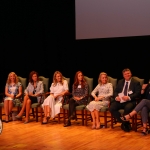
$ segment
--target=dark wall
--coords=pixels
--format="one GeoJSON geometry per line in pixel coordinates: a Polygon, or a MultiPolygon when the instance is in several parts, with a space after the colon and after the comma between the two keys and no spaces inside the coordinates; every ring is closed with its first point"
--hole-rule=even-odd
{"type": "Polygon", "coordinates": [[[36,0],[28,2],[26,1],[15,0],[13,1],[1,1],[0,7],[1,13],[0,35],[1,39],[0,50],[1,48],[0,65],[0,92],[3,91],[8,73],[12,71],[16,72],[20,76],[28,78],[29,72],[35,69],[39,74],[50,78],[50,84],[51,82],[54,71],[59,70],[63,73],[64,76],[71,78],[71,84],[72,84],[75,72],[81,70],[86,75],[94,78],[94,86],[96,86],[98,76],[101,71],[105,71],[111,76],[115,78],[121,79],[122,77],[121,71],[127,67],[131,69],[133,75],[138,76],[141,78],[145,78],[147,82],[150,77],[148,68],[149,62],[149,42],[150,38],[149,36],[137,37],[113,38],[109,39],[95,39],[75,41],[75,6],[74,0],[62,0],[40,1],[36,0]]]}

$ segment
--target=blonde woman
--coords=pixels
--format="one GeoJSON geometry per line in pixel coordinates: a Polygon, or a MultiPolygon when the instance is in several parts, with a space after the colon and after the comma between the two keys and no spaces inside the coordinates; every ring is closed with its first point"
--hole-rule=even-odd
{"type": "Polygon", "coordinates": [[[102,107],[107,106],[108,106],[110,102],[110,98],[113,94],[113,88],[111,83],[108,83],[108,78],[106,73],[105,72],[101,72],[103,73],[100,73],[98,80],[98,84],[94,90],[93,90],[91,94],[94,98],[94,100],[90,102],[87,106],[88,110],[91,111],[91,114],[93,121],[92,129],[99,129],[100,127],[100,122],[99,111],[102,107]]]}
{"type": "Polygon", "coordinates": [[[13,106],[13,102],[15,102],[15,99],[19,98],[21,96],[22,92],[22,86],[20,82],[18,82],[18,78],[16,74],[14,72],[10,72],[12,73],[9,73],[6,83],[5,89],[5,93],[6,97],[4,99],[4,110],[6,117],[5,122],[8,123],[9,121],[9,116],[12,110],[13,106]]]}
{"type": "Polygon", "coordinates": [[[50,94],[44,101],[42,105],[42,106],[44,110],[44,115],[43,124],[46,124],[48,119],[51,117],[52,118],[56,117],[54,116],[60,113],[60,108],[62,105],[62,103],[63,95],[67,93],[68,91],[68,85],[67,81],[63,79],[62,73],[58,71],[56,71],[53,76],[53,83],[51,85],[50,90],[50,94]]]}

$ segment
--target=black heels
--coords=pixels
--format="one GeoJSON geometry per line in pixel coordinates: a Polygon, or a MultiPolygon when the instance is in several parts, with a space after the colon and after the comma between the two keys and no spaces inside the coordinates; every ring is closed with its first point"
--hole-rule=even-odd
{"type": "Polygon", "coordinates": [[[133,117],[129,114],[131,113],[127,114],[129,115],[129,119],[126,119],[125,116],[120,117],[122,121],[130,121],[128,120],[132,118],[133,117]]]}
{"type": "Polygon", "coordinates": [[[144,127],[142,127],[146,130],[144,131],[143,131],[140,133],[144,136],[147,136],[145,135],[149,134],[149,129],[144,127]]]}

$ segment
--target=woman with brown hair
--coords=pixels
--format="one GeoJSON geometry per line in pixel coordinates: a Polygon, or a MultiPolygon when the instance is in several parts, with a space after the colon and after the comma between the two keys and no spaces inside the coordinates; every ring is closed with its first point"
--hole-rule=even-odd
{"type": "Polygon", "coordinates": [[[71,125],[71,119],[75,117],[74,115],[75,115],[76,106],[84,104],[87,102],[88,94],[88,89],[89,89],[88,85],[85,80],[84,77],[83,73],[81,71],[77,71],[79,72],[76,72],[74,80],[74,83],[72,87],[72,96],[73,96],[69,101],[69,109],[68,122],[63,126],[66,127],[71,125]]]}
{"type": "Polygon", "coordinates": [[[58,71],[56,71],[53,76],[53,83],[51,85],[50,90],[50,94],[44,101],[42,105],[42,106],[44,110],[44,115],[43,124],[47,124],[47,120],[51,117],[52,118],[56,117],[54,116],[60,113],[60,108],[62,105],[62,101],[63,97],[68,91],[68,84],[66,80],[64,80],[62,73],[58,71]]]}
{"type": "Polygon", "coordinates": [[[9,73],[6,84],[5,89],[5,93],[6,97],[4,99],[4,110],[6,117],[5,122],[7,123],[9,120],[9,116],[12,110],[13,106],[13,101],[15,104],[15,99],[17,99],[21,96],[22,92],[22,86],[20,82],[18,82],[18,78],[16,74],[14,72],[10,72],[12,73],[9,73]]]}
{"type": "Polygon", "coordinates": [[[94,98],[94,100],[90,102],[87,106],[87,108],[90,112],[91,110],[91,114],[93,121],[92,129],[99,129],[100,127],[100,122],[99,111],[102,107],[107,106],[109,105],[110,101],[110,97],[113,96],[113,88],[111,83],[108,83],[108,78],[106,73],[105,72],[101,72],[103,73],[100,73],[98,80],[98,84],[94,90],[93,90],[91,94],[94,98]]]}
{"type": "Polygon", "coordinates": [[[37,72],[33,71],[31,73],[30,71],[29,79],[29,83],[27,87],[24,92],[25,94],[22,108],[20,112],[16,117],[17,119],[18,117],[18,119],[22,117],[23,114],[25,109],[26,109],[26,118],[24,124],[25,122],[25,124],[29,122],[29,115],[32,102],[33,103],[40,103],[41,97],[40,95],[44,92],[43,83],[44,82],[40,81],[39,80],[38,76],[39,77],[37,72]]]}

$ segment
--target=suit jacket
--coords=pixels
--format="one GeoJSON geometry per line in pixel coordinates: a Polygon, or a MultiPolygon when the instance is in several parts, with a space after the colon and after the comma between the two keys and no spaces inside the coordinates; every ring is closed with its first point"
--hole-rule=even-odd
{"type": "MultiPolygon", "coordinates": [[[[129,91],[132,91],[134,93],[130,94],[128,93],[129,98],[130,96],[131,101],[135,101],[135,99],[140,97],[141,93],[141,86],[139,82],[132,78],[131,79],[130,86],[129,87],[129,91]]],[[[119,80],[119,81],[114,92],[114,97],[115,99],[118,95],[118,94],[122,92],[124,86],[125,80],[126,79],[121,79],[123,80],[119,80]]]]}

